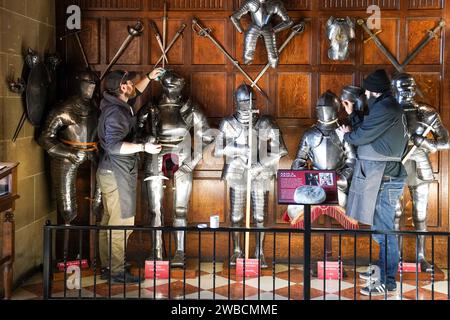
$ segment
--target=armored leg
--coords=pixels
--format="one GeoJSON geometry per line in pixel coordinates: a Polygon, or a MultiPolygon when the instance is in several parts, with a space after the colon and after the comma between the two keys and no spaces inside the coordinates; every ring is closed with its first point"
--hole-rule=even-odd
{"type": "MultiPolygon", "coordinates": [[[[394,226],[396,231],[399,231],[400,229],[400,223],[401,217],[403,214],[402,198],[401,196],[397,202],[395,210],[395,215],[394,226]]],[[[398,236],[399,250],[400,255],[402,255],[403,239],[403,237],[398,236]]]]}
{"type": "MultiPolygon", "coordinates": [[[[234,188],[230,188],[230,213],[231,217],[232,227],[240,227],[243,221],[244,217],[244,209],[246,194],[245,186],[235,186],[234,188]]],[[[236,260],[243,257],[242,250],[240,244],[240,232],[232,232],[233,248],[233,254],[230,259],[230,265],[236,265],[236,260]]]]}
{"type": "Polygon", "coordinates": [[[51,171],[52,180],[56,193],[57,211],[64,220],[66,224],[70,224],[75,219],[77,215],[76,190],[76,177],[79,166],[66,159],[64,159],[53,157],[51,161],[52,170],[51,171]]]}
{"type": "MultiPolygon", "coordinates": [[[[163,182],[160,178],[155,180],[151,180],[146,182],[147,190],[147,194],[149,202],[149,211],[151,219],[151,227],[161,227],[163,224],[163,197],[164,195],[163,182]]],[[[152,242],[153,248],[151,252],[149,260],[163,260],[162,231],[152,231],[152,242]]]]}
{"type": "MultiPolygon", "coordinates": [[[[429,187],[429,183],[424,183],[413,187],[409,187],[412,199],[413,205],[413,219],[416,231],[426,231],[427,229],[426,223],[428,204],[429,187]]],[[[423,272],[431,272],[431,265],[426,261],[425,256],[425,236],[419,236],[418,247],[418,259],[420,263],[423,272]]]]}
{"type": "Polygon", "coordinates": [[[244,49],[244,64],[251,64],[253,61],[258,38],[260,34],[260,30],[254,26],[251,26],[245,34],[244,49]]]}
{"type": "MultiPolygon", "coordinates": [[[[264,228],[265,214],[267,211],[268,196],[268,192],[261,190],[256,190],[251,192],[251,199],[252,205],[253,215],[257,228],[264,228]]],[[[255,258],[257,259],[259,258],[261,262],[261,268],[268,268],[267,264],[265,260],[264,251],[264,246],[265,232],[257,232],[256,235],[255,258]]]]}
{"type": "MultiPolygon", "coordinates": [[[[175,175],[174,209],[173,224],[174,227],[187,227],[187,220],[188,206],[192,189],[192,183],[193,177],[192,173],[182,174],[177,174],[181,172],[179,170],[175,175]]],[[[172,260],[171,265],[175,267],[183,267],[185,263],[185,240],[184,242],[185,232],[183,231],[175,231],[175,241],[176,251],[173,259],[172,260]]]]}
{"type": "Polygon", "coordinates": [[[264,40],[268,56],[268,60],[272,68],[276,68],[278,65],[279,59],[277,46],[276,41],[276,37],[274,32],[268,30],[264,30],[262,33],[264,40]]]}

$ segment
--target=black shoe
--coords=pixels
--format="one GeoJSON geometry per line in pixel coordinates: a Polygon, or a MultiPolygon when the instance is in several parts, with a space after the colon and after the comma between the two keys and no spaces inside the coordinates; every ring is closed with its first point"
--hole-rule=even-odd
{"type": "Polygon", "coordinates": [[[127,272],[118,272],[120,273],[113,274],[111,278],[111,282],[114,283],[121,283],[121,284],[125,283],[132,284],[139,283],[141,280],[139,276],[132,275],[131,273],[127,272]]]}
{"type": "Polygon", "coordinates": [[[100,279],[103,280],[108,280],[110,276],[110,271],[108,267],[104,267],[106,268],[102,268],[101,271],[100,279]]]}

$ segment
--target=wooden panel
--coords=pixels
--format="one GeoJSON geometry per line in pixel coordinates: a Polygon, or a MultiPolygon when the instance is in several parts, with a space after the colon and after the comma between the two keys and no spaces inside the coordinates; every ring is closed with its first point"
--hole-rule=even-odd
{"type": "MultiPolygon", "coordinates": [[[[415,48],[427,35],[429,30],[434,29],[438,24],[440,20],[420,19],[410,19],[407,24],[408,44],[408,53],[412,53],[415,48]]],[[[425,48],[410,62],[411,65],[418,64],[440,64],[441,58],[441,37],[435,38],[429,42],[425,48]]]]}
{"type": "MultiPolygon", "coordinates": [[[[175,44],[172,47],[167,55],[169,61],[169,65],[178,65],[183,64],[184,60],[183,47],[185,37],[179,37],[175,44]]],[[[153,31],[150,31],[150,36],[151,38],[150,45],[151,51],[150,49],[151,65],[155,64],[162,54],[162,50],[160,49],[155,36],[154,37],[153,31]]],[[[169,19],[167,25],[167,35],[166,42],[169,43],[173,38],[177,32],[183,21],[179,19],[169,19]]],[[[163,30],[162,23],[161,19],[153,19],[158,29],[160,35],[162,40],[163,30]]],[[[148,26],[149,30],[150,30],[150,26],[148,26]]]]}
{"type": "Polygon", "coordinates": [[[323,94],[325,91],[330,90],[336,94],[339,98],[343,87],[350,85],[354,83],[353,76],[352,74],[321,74],[320,77],[319,95],[323,94]]]}
{"type": "Polygon", "coordinates": [[[100,61],[100,52],[99,48],[100,34],[100,24],[98,19],[84,19],[83,22],[82,29],[86,29],[88,31],[80,33],[80,38],[88,60],[89,64],[98,64],[100,61]]]}
{"type": "Polygon", "coordinates": [[[443,8],[443,5],[444,1],[442,0],[409,0],[408,7],[408,9],[439,9],[443,8]]]}
{"type": "Polygon", "coordinates": [[[84,10],[142,10],[142,4],[143,0],[123,0],[119,1],[115,0],[74,0],[68,1],[66,0],[66,6],[73,5],[71,4],[77,5],[84,10]]]}
{"type": "MultiPolygon", "coordinates": [[[[129,36],[128,29],[127,27],[130,25],[134,26],[136,24],[136,20],[112,20],[108,22],[108,31],[107,35],[108,51],[108,57],[107,61],[109,63],[123,43],[125,39],[129,36]]],[[[133,39],[128,48],[120,58],[117,62],[117,64],[129,65],[141,63],[142,49],[142,43],[143,39],[142,36],[133,39]]]]}
{"type": "MultiPolygon", "coordinates": [[[[285,64],[290,65],[292,64],[307,65],[311,63],[311,58],[312,36],[313,35],[312,28],[311,20],[305,20],[305,29],[303,33],[298,35],[294,38],[290,42],[280,55],[280,65],[285,64]]],[[[278,47],[280,47],[283,43],[290,33],[290,30],[286,30],[282,32],[277,34],[277,39],[278,47]]]]}
{"type": "Polygon", "coordinates": [[[215,215],[216,214],[220,216],[220,222],[223,223],[226,221],[225,215],[224,196],[226,194],[225,189],[225,183],[221,181],[207,180],[199,180],[195,179],[193,183],[192,198],[193,199],[191,209],[189,210],[188,219],[189,223],[209,223],[211,215],[215,215]]]}
{"type": "Polygon", "coordinates": [[[440,220],[439,201],[439,182],[435,182],[430,184],[430,192],[428,204],[427,226],[430,227],[436,228],[441,226],[440,220]]]}
{"type": "MultiPolygon", "coordinates": [[[[192,35],[193,39],[193,45],[192,64],[212,65],[213,64],[225,64],[225,58],[223,54],[208,38],[200,36],[193,32],[192,35]]],[[[213,31],[211,34],[217,42],[223,46],[231,54],[231,50],[225,46],[225,32],[226,20],[215,20],[205,19],[200,22],[204,28],[209,28],[213,31]]]]}
{"type": "MultiPolygon", "coordinates": [[[[330,46],[330,42],[327,37],[326,32],[326,25],[329,18],[320,19],[321,29],[320,39],[321,47],[321,63],[324,64],[345,65],[354,64],[355,60],[355,46],[356,38],[349,43],[349,55],[347,60],[341,61],[330,60],[328,57],[328,51],[330,46]]],[[[356,24],[353,18],[353,22],[356,24]]]]}
{"type": "Polygon", "coordinates": [[[196,85],[192,85],[192,99],[196,102],[205,110],[206,115],[210,117],[222,117],[226,115],[226,98],[223,94],[218,96],[217,92],[226,92],[226,73],[220,72],[200,72],[192,75],[191,83],[196,85]]]}
{"type": "Polygon", "coordinates": [[[416,100],[420,102],[421,101],[428,104],[432,106],[437,110],[440,111],[441,82],[441,78],[440,74],[436,73],[411,73],[414,77],[417,83],[425,97],[426,98],[420,98],[420,96],[416,94],[416,100]]]}
{"type": "MultiPolygon", "coordinates": [[[[253,89],[256,100],[255,102],[256,106],[260,111],[262,116],[268,114],[268,103],[266,98],[256,89],[253,89]]],[[[269,90],[269,79],[268,72],[258,81],[258,86],[268,95],[270,94],[268,88],[269,90]]],[[[234,89],[238,88],[241,84],[245,83],[250,85],[250,82],[240,73],[235,73],[234,89]]],[[[249,76],[253,79],[255,79],[258,73],[252,72],[248,72],[249,76]]],[[[234,102],[234,97],[233,100],[229,100],[234,102]]],[[[233,93],[234,95],[234,90],[233,93]]]]}
{"type": "Polygon", "coordinates": [[[371,5],[376,5],[385,10],[400,9],[400,0],[360,0],[356,1],[352,0],[320,0],[320,8],[325,10],[334,9],[359,10],[365,10],[371,5]]]}
{"type": "Polygon", "coordinates": [[[280,72],[278,76],[278,87],[277,91],[278,99],[278,107],[277,114],[279,117],[294,118],[311,118],[311,97],[310,93],[311,89],[311,75],[307,73],[284,73],[280,72]]]}
{"type": "MultiPolygon", "coordinates": [[[[194,1],[178,0],[167,0],[167,6],[168,10],[224,10],[227,0],[213,0],[215,1],[207,0],[198,0],[194,1]]],[[[153,10],[162,10],[164,6],[164,0],[148,0],[150,3],[150,8],[153,10]]]]}
{"type": "MultiPolygon", "coordinates": [[[[381,26],[382,32],[377,36],[384,45],[392,54],[398,61],[398,40],[397,36],[392,36],[398,34],[398,19],[381,19],[381,26]]],[[[363,45],[363,50],[364,64],[374,65],[386,64],[390,65],[391,64],[381,51],[375,44],[372,40],[363,45]]],[[[367,34],[365,32],[363,37],[368,38],[367,34]]]]}
{"type": "Polygon", "coordinates": [[[434,153],[430,153],[429,156],[430,161],[432,165],[433,171],[435,173],[439,173],[439,165],[440,153],[438,152],[434,153]]]}

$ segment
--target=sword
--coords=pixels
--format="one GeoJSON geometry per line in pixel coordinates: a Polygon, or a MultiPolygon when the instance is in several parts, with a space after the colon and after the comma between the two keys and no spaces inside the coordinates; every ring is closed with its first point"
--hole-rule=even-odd
{"type": "Polygon", "coordinates": [[[406,58],[401,67],[404,68],[416,57],[419,53],[431,40],[437,36],[437,34],[446,24],[444,20],[440,20],[439,24],[433,30],[429,30],[427,35],[416,47],[410,55],[406,58]]]}
{"type": "Polygon", "coordinates": [[[128,32],[129,34],[107,67],[102,74],[99,80],[103,80],[106,74],[117,61],[124,52],[128,46],[134,38],[141,35],[144,29],[144,27],[141,21],[138,21],[134,27],[128,26],[128,32]]]}
{"type": "MultiPolygon", "coordinates": [[[[252,165],[253,129],[253,113],[259,113],[259,110],[253,110],[253,96],[252,92],[249,92],[250,96],[250,115],[249,124],[248,139],[249,153],[247,167],[247,177],[246,200],[246,228],[249,229],[250,227],[250,222],[251,200],[251,179],[252,177],[250,172],[252,165]]],[[[249,257],[249,232],[246,232],[245,243],[245,258],[248,259],[249,257]]]]}
{"type": "Polygon", "coordinates": [[[156,38],[158,44],[163,54],[164,59],[167,64],[169,63],[165,51],[164,46],[161,40],[161,38],[159,34],[156,26],[154,22],[152,21],[150,21],[150,26],[153,31],[156,38]]]}
{"type": "MultiPolygon", "coordinates": [[[[162,44],[164,55],[165,53],[166,44],[167,30],[167,2],[168,1],[164,0],[164,6],[163,23],[163,34],[162,44]]],[[[163,60],[163,68],[165,67],[165,63],[163,60]]]]}
{"type": "MultiPolygon", "coordinates": [[[[402,160],[402,164],[404,165],[407,161],[418,148],[415,144],[408,152],[402,160]]],[[[426,138],[426,136],[430,133],[433,128],[433,126],[437,123],[438,119],[438,117],[436,117],[432,123],[432,124],[428,126],[421,136],[421,137],[426,138]]]]}
{"type": "MultiPolygon", "coordinates": [[[[400,65],[398,61],[381,42],[377,36],[371,32],[371,31],[368,27],[363,19],[358,19],[357,22],[365,31],[370,37],[370,39],[372,39],[376,45],[382,52],[395,68],[399,73],[405,72],[404,71],[404,66],[400,65]]],[[[425,98],[424,95],[418,86],[416,88],[417,93],[421,98],[425,98]]]]}
{"type": "MultiPolygon", "coordinates": [[[[278,50],[279,54],[281,54],[285,48],[295,36],[303,32],[305,28],[304,22],[300,22],[300,23],[296,25],[291,28],[292,30],[290,34],[283,44],[282,44],[278,50]]],[[[252,82],[251,87],[254,87],[270,67],[270,63],[267,63],[266,65],[258,75],[254,81],[252,82]]]]}
{"type": "MultiPolygon", "coordinates": [[[[192,21],[192,30],[198,34],[199,36],[206,37],[218,48],[235,67],[244,75],[246,79],[252,83],[254,83],[253,79],[245,72],[239,64],[239,62],[232,57],[210,34],[211,33],[211,29],[206,29],[199,25],[198,20],[194,18],[192,21]],[[198,27],[200,31],[198,31],[194,28],[198,27]]],[[[269,102],[270,103],[271,102],[269,98],[265,92],[256,84],[254,86],[269,102]]]]}
{"type": "Polygon", "coordinates": [[[397,60],[391,53],[381,42],[378,37],[374,34],[372,32],[368,27],[363,19],[358,19],[357,22],[364,30],[370,37],[374,42],[376,45],[388,59],[400,73],[402,69],[402,68],[400,64],[399,64],[397,60]]]}
{"type": "MultiPolygon", "coordinates": [[[[186,27],[186,24],[182,24],[173,38],[165,50],[165,54],[167,54],[170,50],[177,40],[181,35],[186,27]]],[[[155,69],[164,58],[164,54],[163,56],[162,54],[154,66],[155,69]]]]}

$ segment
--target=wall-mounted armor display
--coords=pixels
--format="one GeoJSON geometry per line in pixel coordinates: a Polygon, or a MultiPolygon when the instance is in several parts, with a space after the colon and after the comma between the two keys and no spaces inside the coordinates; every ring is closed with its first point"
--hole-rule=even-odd
{"type": "MultiPolygon", "coordinates": [[[[450,148],[449,135],[437,111],[431,106],[415,101],[416,91],[416,83],[412,75],[403,73],[396,76],[392,81],[393,86],[396,98],[404,109],[407,121],[408,132],[410,139],[410,147],[418,147],[408,158],[403,160],[408,176],[407,184],[411,195],[413,208],[412,212],[415,229],[418,231],[427,231],[427,225],[428,197],[429,195],[430,185],[434,180],[432,165],[429,158],[429,154],[450,148]],[[431,126],[432,139],[424,135],[424,132],[431,126]]],[[[418,253],[418,258],[423,272],[430,272],[432,268],[425,258],[425,236],[419,236],[418,253]]],[[[395,226],[398,231],[400,227],[400,219],[403,213],[403,210],[400,201],[397,206],[397,210],[395,226]]]]}
{"type": "MultiPolygon", "coordinates": [[[[146,155],[145,166],[146,182],[152,227],[159,227],[163,225],[163,202],[164,190],[163,181],[173,176],[174,180],[174,194],[173,227],[187,227],[187,220],[188,206],[192,189],[193,171],[202,158],[202,152],[205,147],[214,141],[214,137],[211,133],[209,125],[206,117],[197,104],[188,99],[183,98],[182,91],[185,85],[184,78],[170,70],[165,73],[160,82],[162,86],[163,93],[157,105],[150,104],[140,109],[138,116],[138,139],[154,139],[163,146],[161,153],[156,155],[146,155]],[[191,131],[193,135],[194,146],[191,142],[191,131]],[[195,144],[202,144],[199,148],[195,144]]],[[[176,231],[175,237],[176,252],[170,264],[175,267],[183,267],[185,262],[185,254],[184,231],[176,231]]],[[[162,260],[163,254],[162,233],[158,231],[153,239],[153,246],[151,259],[162,260]]]]}
{"type": "Polygon", "coordinates": [[[294,23],[288,15],[287,11],[282,1],[278,0],[245,0],[240,7],[230,18],[239,33],[243,33],[243,30],[239,20],[249,12],[251,16],[252,22],[245,33],[244,48],[244,64],[251,64],[254,58],[256,45],[258,38],[262,37],[264,40],[268,56],[269,62],[273,68],[277,67],[279,59],[278,51],[276,43],[276,33],[277,33],[290,27],[294,23]],[[282,21],[278,24],[272,27],[272,21],[276,14],[282,21]]]}
{"type": "MultiPolygon", "coordinates": [[[[55,106],[48,115],[43,126],[41,135],[38,140],[39,144],[47,151],[51,158],[51,169],[52,183],[56,194],[57,210],[67,225],[77,217],[76,187],[76,178],[78,169],[85,161],[94,159],[97,149],[97,128],[99,111],[95,102],[92,98],[96,87],[96,74],[87,71],[79,73],[76,77],[76,84],[77,93],[65,101],[55,106]]],[[[94,211],[98,211],[101,206],[101,194],[97,187],[95,192],[94,211]]]]}
{"type": "Polygon", "coordinates": [[[349,17],[343,18],[338,18],[330,17],[327,22],[326,29],[326,33],[327,37],[330,42],[330,47],[328,51],[328,56],[330,60],[334,60],[343,61],[348,59],[349,53],[349,44],[355,37],[355,26],[349,17]]]}
{"type": "MultiPolygon", "coordinates": [[[[222,175],[222,179],[226,181],[230,191],[230,213],[233,228],[241,226],[245,217],[244,210],[246,200],[247,174],[251,174],[251,207],[255,223],[258,228],[264,227],[268,203],[268,194],[271,183],[276,174],[279,160],[288,153],[279,128],[271,118],[267,116],[258,117],[252,113],[250,109],[251,105],[250,100],[252,90],[250,86],[243,84],[237,88],[235,94],[236,110],[234,114],[225,118],[220,125],[220,133],[217,138],[215,153],[216,158],[225,156],[225,163],[222,175]],[[252,118],[254,133],[253,137],[252,159],[248,159],[250,152],[248,142],[250,116],[252,118]],[[248,160],[253,164],[248,171],[248,160]]],[[[230,260],[231,265],[236,265],[236,259],[244,257],[240,242],[240,232],[232,232],[234,252],[230,260]]],[[[264,233],[256,233],[256,247],[254,257],[261,259],[261,267],[267,267],[263,251],[264,233]]]]}
{"type": "MultiPolygon", "coordinates": [[[[296,158],[292,165],[292,170],[336,170],[338,177],[338,195],[339,205],[345,209],[348,189],[352,178],[354,164],[356,160],[356,153],[354,147],[343,140],[343,136],[338,132],[338,116],[340,105],[340,99],[332,92],[327,90],[319,99],[316,106],[317,122],[311,128],[306,131],[301,139],[298,149],[296,158]]],[[[290,205],[287,212],[291,219],[295,219],[302,210],[302,206],[290,205]]]]}

